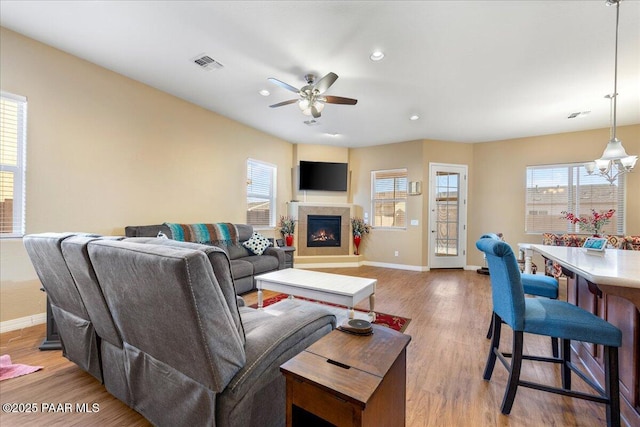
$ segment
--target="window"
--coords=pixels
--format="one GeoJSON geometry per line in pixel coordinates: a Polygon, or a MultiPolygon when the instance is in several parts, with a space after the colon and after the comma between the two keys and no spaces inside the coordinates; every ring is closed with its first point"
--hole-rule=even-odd
{"type": "Polygon", "coordinates": [[[247,159],[247,224],[259,227],[275,227],[275,219],[276,193],[275,189],[276,177],[276,166],[266,163],[251,159],[247,159]]]}
{"type": "Polygon", "coordinates": [[[591,209],[598,211],[617,210],[611,221],[603,230],[605,234],[624,234],[624,216],[625,212],[624,193],[624,174],[619,176],[615,182],[611,185],[602,177],[595,175],[589,175],[586,171],[583,164],[562,164],[558,165],[537,166],[527,167],[526,175],[525,232],[530,233],[554,232],[559,233],[586,233],[562,217],[562,211],[567,211],[577,215],[587,216],[591,214],[591,209]]]}
{"type": "Polygon", "coordinates": [[[25,168],[26,146],[26,121],[27,105],[26,98],[3,92],[0,95],[0,237],[4,238],[13,237],[22,237],[25,233],[25,168]]]}
{"type": "Polygon", "coordinates": [[[373,225],[375,227],[406,228],[407,182],[407,169],[396,169],[392,170],[372,171],[372,197],[373,225]]]}

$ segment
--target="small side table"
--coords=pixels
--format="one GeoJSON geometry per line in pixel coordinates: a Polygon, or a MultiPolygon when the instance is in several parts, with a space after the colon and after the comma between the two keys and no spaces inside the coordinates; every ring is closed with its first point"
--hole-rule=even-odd
{"type": "Polygon", "coordinates": [[[296,249],[295,247],[291,246],[283,246],[285,247],[280,247],[285,253],[285,268],[293,268],[294,264],[294,253],[296,249]]]}
{"type": "Polygon", "coordinates": [[[361,427],[370,426],[400,427],[405,426],[406,390],[406,348],[412,337],[374,324],[374,334],[369,336],[358,336],[334,330],[279,367],[286,379],[286,426],[357,426],[361,427]]]}

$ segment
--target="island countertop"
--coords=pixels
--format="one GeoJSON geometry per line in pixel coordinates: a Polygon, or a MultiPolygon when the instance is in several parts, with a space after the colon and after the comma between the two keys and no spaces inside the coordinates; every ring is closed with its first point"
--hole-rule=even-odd
{"type": "Polygon", "coordinates": [[[545,257],[559,263],[567,269],[583,277],[594,284],[630,288],[634,288],[640,291],[640,251],[636,251],[612,249],[606,249],[602,252],[593,252],[583,248],[575,247],[555,246],[532,244],[531,248],[545,257]]]}

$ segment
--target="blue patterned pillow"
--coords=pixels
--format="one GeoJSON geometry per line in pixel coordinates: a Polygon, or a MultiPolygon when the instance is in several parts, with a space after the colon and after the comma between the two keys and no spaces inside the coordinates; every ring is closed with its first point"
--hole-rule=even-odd
{"type": "Polygon", "coordinates": [[[266,248],[270,246],[271,242],[264,236],[256,232],[254,232],[249,240],[245,241],[242,245],[256,255],[262,255],[266,248]]]}

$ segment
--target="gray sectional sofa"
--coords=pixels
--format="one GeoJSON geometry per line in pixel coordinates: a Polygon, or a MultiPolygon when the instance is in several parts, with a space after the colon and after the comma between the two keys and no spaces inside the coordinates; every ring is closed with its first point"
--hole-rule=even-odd
{"type": "Polygon", "coordinates": [[[232,427],[285,425],[285,381],[279,370],[280,365],[335,328],[336,317],[321,305],[300,305],[288,299],[261,310],[238,305],[229,257],[225,251],[217,247],[160,239],[126,239],[64,233],[25,235],[24,244],[51,302],[63,345],[64,355],[103,382],[108,391],[158,426],[217,426],[232,427]]]}
{"type": "MultiPolygon", "coordinates": [[[[253,226],[245,224],[234,224],[238,232],[239,243],[235,245],[216,245],[227,253],[231,262],[231,267],[232,275],[235,281],[236,291],[240,295],[256,289],[255,284],[254,276],[276,270],[284,268],[285,258],[284,251],[276,247],[268,247],[262,255],[255,255],[241,245],[246,241],[250,239],[254,231],[253,226]]],[[[170,228],[165,224],[159,224],[157,225],[147,225],[129,226],[125,227],[125,235],[128,237],[156,237],[161,233],[172,239],[172,233],[170,228]]]]}

